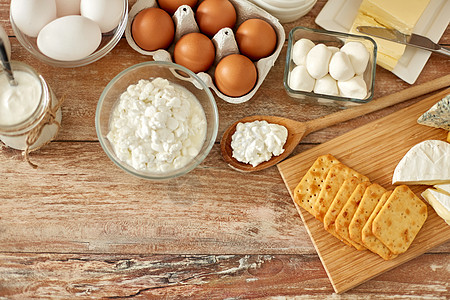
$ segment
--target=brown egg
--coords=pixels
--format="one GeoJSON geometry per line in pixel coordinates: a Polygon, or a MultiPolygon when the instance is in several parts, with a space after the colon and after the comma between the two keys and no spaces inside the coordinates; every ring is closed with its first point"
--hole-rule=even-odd
{"type": "Polygon", "coordinates": [[[204,0],[198,7],[195,16],[199,27],[202,33],[212,37],[221,29],[225,27],[233,28],[236,22],[236,11],[233,5],[227,0],[204,0]]]}
{"type": "Polygon", "coordinates": [[[257,71],[253,62],[248,58],[239,54],[233,54],[225,57],[218,63],[215,72],[215,82],[216,86],[222,93],[231,97],[239,97],[244,95],[251,91],[255,85],[257,80],[257,71]]]}
{"type": "Polygon", "coordinates": [[[148,51],[154,51],[158,49],[164,49],[169,47],[174,39],[175,27],[171,17],[167,12],[159,8],[147,8],[138,13],[135,17],[132,23],[131,30],[132,36],[136,44],[141,48],[148,51]]]}
{"type": "Polygon", "coordinates": [[[196,73],[206,71],[210,68],[214,61],[215,57],[215,48],[212,42],[208,37],[203,34],[199,33],[190,33],[185,35],[175,44],[174,53],[174,59],[175,63],[179,64],[187,68],[196,73]]]}
{"type": "Polygon", "coordinates": [[[179,6],[183,5],[187,5],[191,7],[192,9],[197,4],[197,0],[158,0],[158,3],[159,7],[167,12],[171,15],[173,15],[176,10],[177,10],[179,6]]]}
{"type": "Polygon", "coordinates": [[[268,56],[272,54],[276,47],[277,39],[276,33],[272,26],[266,21],[259,19],[248,19],[239,26],[235,34],[240,53],[255,61],[268,56]]]}

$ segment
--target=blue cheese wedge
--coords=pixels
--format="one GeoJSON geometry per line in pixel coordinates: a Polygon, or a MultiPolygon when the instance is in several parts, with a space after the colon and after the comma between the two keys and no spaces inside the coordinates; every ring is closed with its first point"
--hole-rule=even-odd
{"type": "Polygon", "coordinates": [[[446,194],[434,189],[430,188],[428,188],[421,194],[424,199],[430,204],[438,215],[442,218],[443,218],[446,223],[450,225],[450,195],[446,194]]]}
{"type": "Polygon", "coordinates": [[[448,95],[434,105],[416,121],[420,124],[425,125],[433,127],[442,128],[450,132],[450,95],[448,95]]]}
{"type": "Polygon", "coordinates": [[[446,142],[438,140],[426,140],[412,147],[400,161],[394,171],[392,182],[394,184],[422,184],[426,185],[445,184],[450,184],[450,144],[446,142]]]}

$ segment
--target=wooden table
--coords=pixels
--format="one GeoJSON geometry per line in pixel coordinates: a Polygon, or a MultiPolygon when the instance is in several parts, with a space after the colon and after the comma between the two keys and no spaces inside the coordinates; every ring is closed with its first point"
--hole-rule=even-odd
{"type": "MultiPolygon", "coordinates": [[[[106,57],[86,67],[67,69],[51,67],[36,60],[19,44],[12,31],[8,19],[10,0],[0,0],[0,22],[11,38],[13,59],[25,62],[38,70],[48,82],[58,97],[65,96],[62,128],[55,141],[32,155],[32,160],[40,166],[35,170],[22,160],[21,152],[3,147],[0,152],[0,299],[46,298],[50,297],[72,299],[76,297],[108,298],[157,297],[180,298],[257,298],[295,296],[301,299],[346,298],[409,298],[416,297],[444,299],[450,297],[450,243],[446,243],[413,260],[336,297],[327,276],[276,167],[252,174],[241,174],[229,168],[222,160],[218,141],[227,126],[241,117],[254,114],[273,114],[304,121],[335,112],[337,108],[300,103],[286,95],[282,83],[286,46],[254,98],[244,104],[230,104],[216,97],[220,118],[219,133],[213,149],[201,165],[186,176],[162,182],[145,181],[127,174],[115,166],[107,157],[100,146],[95,132],[94,119],[97,101],[106,84],[123,69],[150,59],[131,50],[124,37],[106,57]]],[[[296,148],[296,154],[418,101],[419,98],[311,134],[296,148]]],[[[410,86],[386,70],[377,67],[375,97],[387,95],[410,86]]],[[[423,83],[450,73],[450,61],[447,57],[432,55],[416,84],[423,83]]],[[[297,25],[318,28],[313,21],[327,1],[319,0],[311,12],[296,22],[284,24],[286,34],[297,25]]],[[[448,28],[439,43],[449,45],[450,32],[448,28]]]]}

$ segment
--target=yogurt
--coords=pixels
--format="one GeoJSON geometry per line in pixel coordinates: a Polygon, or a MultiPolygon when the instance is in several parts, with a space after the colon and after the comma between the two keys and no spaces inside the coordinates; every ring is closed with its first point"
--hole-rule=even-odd
{"type": "Polygon", "coordinates": [[[125,92],[121,94],[119,101],[112,114],[110,122],[110,130],[107,136],[113,147],[118,159],[138,170],[153,173],[162,173],[182,168],[190,162],[200,151],[206,137],[207,126],[205,113],[196,97],[184,87],[174,84],[163,78],[156,78],[151,81],[147,80],[141,80],[136,84],[130,85],[125,92]]]}
{"type": "Polygon", "coordinates": [[[58,101],[45,80],[27,65],[13,60],[11,63],[15,79],[19,85],[10,87],[6,73],[0,72],[0,140],[6,145],[14,149],[23,150],[27,149],[27,138],[31,135],[29,142],[33,144],[28,145],[29,152],[38,149],[53,139],[57,134],[60,127],[62,116],[60,107],[54,115],[54,121],[49,112],[58,105],[58,101]]]}
{"type": "Polygon", "coordinates": [[[7,76],[5,74],[0,77],[0,126],[9,126],[21,123],[30,117],[36,110],[40,102],[42,91],[39,79],[28,73],[23,71],[14,71],[14,77],[18,85],[16,86],[10,86],[7,76]]]}

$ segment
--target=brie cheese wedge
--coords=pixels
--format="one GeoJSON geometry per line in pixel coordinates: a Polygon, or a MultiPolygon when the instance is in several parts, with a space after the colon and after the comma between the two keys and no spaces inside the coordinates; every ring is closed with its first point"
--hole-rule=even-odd
{"type": "Polygon", "coordinates": [[[434,188],[440,192],[446,194],[450,196],[450,184],[441,184],[439,185],[434,185],[434,188]]]}
{"type": "Polygon", "coordinates": [[[450,144],[446,142],[438,140],[426,140],[412,147],[400,161],[396,167],[392,179],[392,184],[422,184],[426,185],[445,184],[450,184],[450,144]]]}
{"type": "Polygon", "coordinates": [[[450,225],[450,195],[442,193],[434,189],[430,188],[428,188],[421,194],[424,199],[430,204],[438,215],[442,218],[443,218],[446,223],[450,225]]]}

